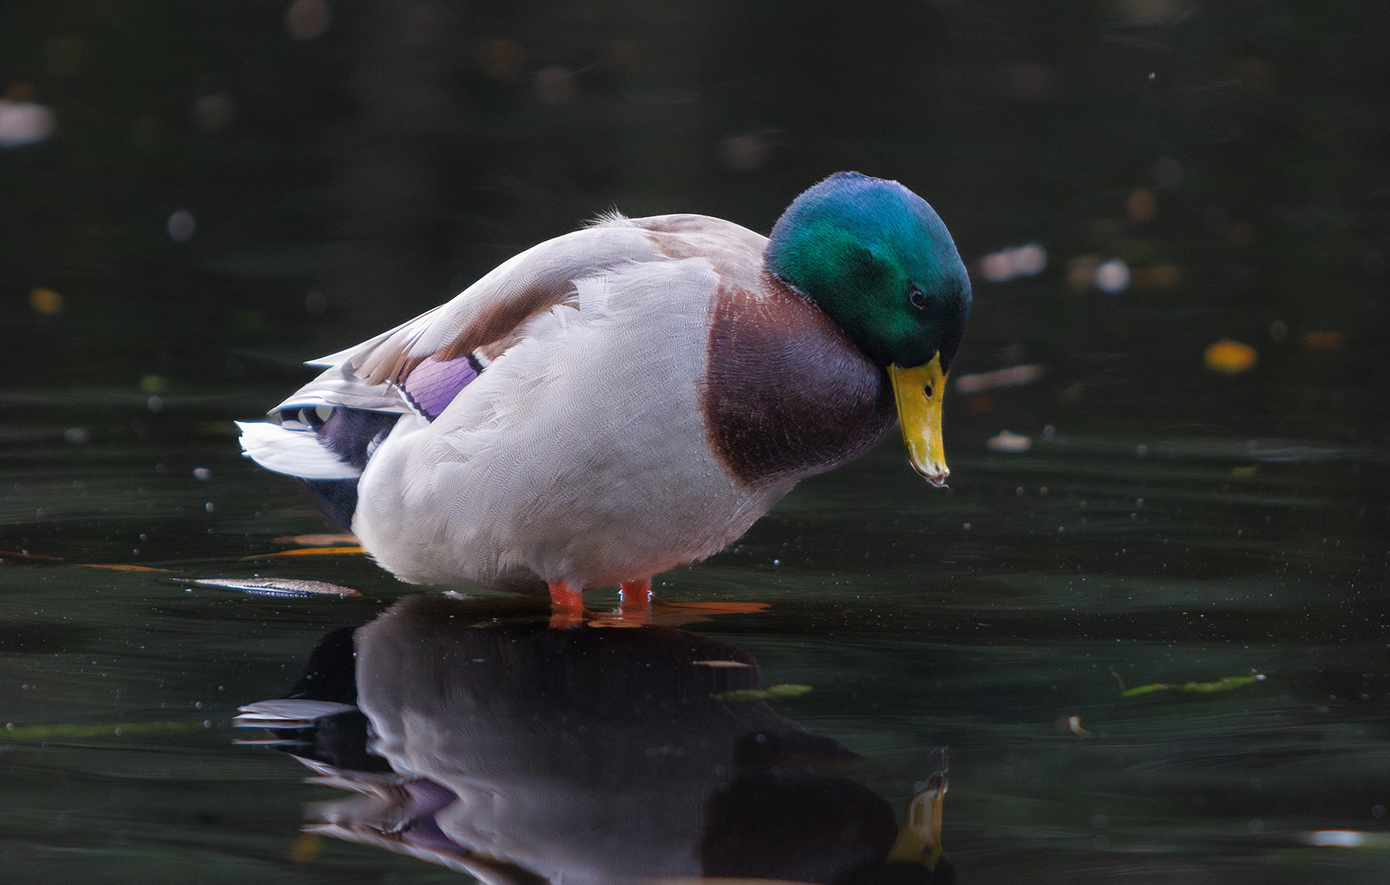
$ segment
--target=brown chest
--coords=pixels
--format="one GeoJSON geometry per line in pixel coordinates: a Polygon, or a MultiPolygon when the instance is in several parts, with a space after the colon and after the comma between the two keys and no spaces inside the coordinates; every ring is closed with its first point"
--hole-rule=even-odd
{"type": "Polygon", "coordinates": [[[827,471],[866,452],[893,426],[895,415],[893,396],[885,371],[873,364],[817,306],[771,277],[758,294],[733,286],[722,287],[714,299],[708,347],[708,371],[701,397],[711,446],[730,472],[746,485],[757,486],[827,471]]]}

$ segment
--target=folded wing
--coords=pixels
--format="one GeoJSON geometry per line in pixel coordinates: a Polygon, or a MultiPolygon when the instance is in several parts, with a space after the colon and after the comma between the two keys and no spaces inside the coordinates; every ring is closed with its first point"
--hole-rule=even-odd
{"type": "Polygon", "coordinates": [[[529,318],[572,301],[576,280],[591,277],[632,261],[662,260],[665,256],[652,232],[614,214],[591,227],[537,245],[498,266],[451,301],[360,344],[309,362],[325,371],[270,411],[278,422],[239,423],[243,453],[268,470],[301,478],[322,500],[331,518],[348,527],[356,504],[356,483],[369,457],[403,415],[417,415],[432,422],[498,356],[511,346],[529,318]]]}

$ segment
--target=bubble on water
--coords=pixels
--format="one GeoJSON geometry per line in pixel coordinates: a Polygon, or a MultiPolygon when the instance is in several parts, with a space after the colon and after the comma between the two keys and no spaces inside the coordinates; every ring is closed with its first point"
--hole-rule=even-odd
{"type": "Polygon", "coordinates": [[[753,172],[763,169],[771,158],[773,145],[764,132],[752,132],[731,136],[720,142],[719,149],[721,161],[725,167],[734,172],[753,172]]]}
{"type": "Polygon", "coordinates": [[[322,317],[327,310],[328,304],[328,299],[326,294],[318,289],[310,292],[305,296],[304,307],[306,314],[312,317],[322,317]]]}
{"type": "Polygon", "coordinates": [[[1130,269],[1125,261],[1117,258],[1101,263],[1095,270],[1095,286],[1108,294],[1119,294],[1129,287],[1130,280],[1130,269]]]}
{"type": "Polygon", "coordinates": [[[535,73],[533,83],[536,96],[541,103],[551,106],[558,106],[570,100],[577,92],[577,81],[573,72],[564,67],[552,66],[540,70],[535,73]]]}
{"type": "Polygon", "coordinates": [[[287,31],[294,39],[305,41],[316,39],[326,32],[332,21],[332,13],[329,4],[323,0],[296,0],[287,7],[285,22],[287,31]]]}
{"type": "Polygon", "coordinates": [[[1160,189],[1169,190],[1176,188],[1182,182],[1184,171],[1182,163],[1174,157],[1168,156],[1162,156],[1155,161],[1152,168],[1152,175],[1155,186],[1160,189]]]}
{"type": "Polygon", "coordinates": [[[179,243],[187,242],[192,238],[196,230],[196,220],[190,211],[180,209],[170,215],[167,222],[167,230],[170,238],[179,243]]]}
{"type": "Polygon", "coordinates": [[[195,100],[190,110],[191,119],[197,127],[208,133],[220,132],[230,127],[235,120],[238,109],[236,100],[230,94],[218,92],[201,96],[195,100]]]}
{"type": "Polygon", "coordinates": [[[53,112],[46,107],[32,102],[18,102],[0,98],[0,148],[13,148],[43,142],[53,133],[56,121],[53,112]]]}
{"type": "Polygon", "coordinates": [[[1000,283],[1021,277],[1034,276],[1042,272],[1047,266],[1048,256],[1045,248],[1037,243],[1029,243],[988,254],[981,259],[979,265],[979,272],[984,279],[990,282],[1000,283]]]}

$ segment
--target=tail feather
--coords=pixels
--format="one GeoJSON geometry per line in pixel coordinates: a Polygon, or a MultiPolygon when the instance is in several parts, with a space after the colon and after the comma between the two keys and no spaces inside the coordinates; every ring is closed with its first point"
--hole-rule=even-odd
{"type": "Polygon", "coordinates": [[[345,461],[323,443],[313,428],[293,429],[270,423],[236,422],[242,434],[240,440],[244,454],[261,466],[271,471],[310,480],[354,480],[361,475],[361,469],[345,461]]]}

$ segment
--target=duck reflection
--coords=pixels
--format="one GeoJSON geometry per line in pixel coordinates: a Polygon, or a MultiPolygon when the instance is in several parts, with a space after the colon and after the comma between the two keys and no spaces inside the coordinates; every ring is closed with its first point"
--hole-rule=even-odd
{"type": "Polygon", "coordinates": [[[748,693],[760,687],[759,669],[751,654],[727,643],[667,626],[613,627],[594,622],[566,630],[549,629],[545,608],[518,601],[483,602],[416,596],[404,599],[365,627],[331,634],[316,649],[291,698],[244,707],[240,724],[270,726],[281,743],[318,773],[318,781],[358,795],[310,807],[311,831],[409,854],[471,874],[485,883],[599,883],[690,877],[741,877],[824,883],[953,883],[955,874],[940,849],[940,814],[946,779],[938,774],[913,799],[900,830],[886,801],[857,783],[816,771],[854,755],[839,742],[807,731],[748,693]]]}

